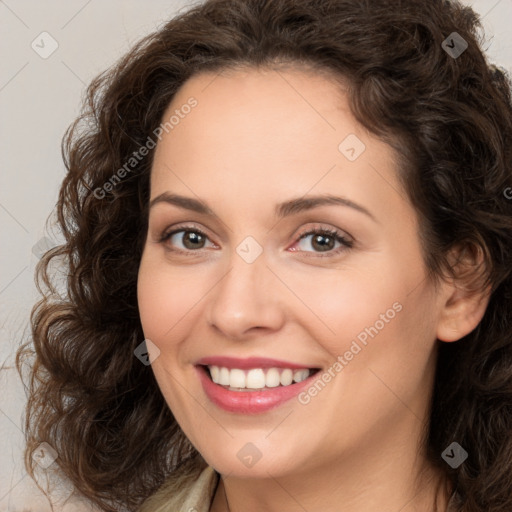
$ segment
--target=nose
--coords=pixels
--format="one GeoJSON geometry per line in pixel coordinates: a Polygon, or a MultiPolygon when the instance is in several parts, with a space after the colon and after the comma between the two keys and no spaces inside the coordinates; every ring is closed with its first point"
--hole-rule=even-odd
{"type": "Polygon", "coordinates": [[[234,251],[230,263],[230,269],[217,284],[210,295],[207,308],[207,316],[209,324],[226,338],[238,340],[249,337],[253,334],[260,336],[264,331],[273,332],[281,328],[285,319],[285,313],[283,285],[268,266],[263,252],[253,263],[248,263],[234,251]]]}

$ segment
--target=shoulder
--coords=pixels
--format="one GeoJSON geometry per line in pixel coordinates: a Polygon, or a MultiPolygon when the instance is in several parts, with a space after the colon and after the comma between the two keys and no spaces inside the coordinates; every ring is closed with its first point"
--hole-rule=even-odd
{"type": "Polygon", "coordinates": [[[198,470],[195,474],[173,475],[151,496],[143,503],[137,512],[208,512],[218,483],[219,475],[210,465],[205,468],[198,470]]]}

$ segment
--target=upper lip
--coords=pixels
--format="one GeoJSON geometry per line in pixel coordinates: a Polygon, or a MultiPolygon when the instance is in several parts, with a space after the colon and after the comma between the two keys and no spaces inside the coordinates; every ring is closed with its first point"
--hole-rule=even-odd
{"type": "Polygon", "coordinates": [[[316,368],[307,364],[300,364],[282,360],[262,357],[238,358],[226,356],[212,356],[202,358],[197,361],[196,365],[225,367],[231,369],[235,368],[238,369],[266,368],[282,368],[299,369],[316,368]]]}

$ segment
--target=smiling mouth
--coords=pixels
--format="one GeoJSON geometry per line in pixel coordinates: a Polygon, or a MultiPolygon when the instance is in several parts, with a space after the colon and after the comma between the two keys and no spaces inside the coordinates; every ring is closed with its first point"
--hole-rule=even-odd
{"type": "Polygon", "coordinates": [[[230,368],[213,365],[201,365],[201,367],[213,383],[231,391],[251,392],[252,391],[263,391],[283,387],[288,387],[301,382],[318,372],[320,368],[311,368],[297,369],[273,367],[271,368],[256,368],[246,369],[230,368]]]}

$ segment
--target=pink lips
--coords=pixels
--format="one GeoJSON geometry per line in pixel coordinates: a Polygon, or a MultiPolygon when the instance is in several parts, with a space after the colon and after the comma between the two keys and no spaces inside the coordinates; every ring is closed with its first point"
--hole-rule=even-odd
{"type": "Polygon", "coordinates": [[[267,358],[254,357],[243,359],[224,356],[217,356],[213,357],[205,357],[196,362],[197,365],[213,365],[221,367],[245,369],[258,368],[267,368],[276,367],[296,369],[311,368],[307,365],[301,365],[282,360],[279,360],[267,358]]]}
{"type": "Polygon", "coordinates": [[[221,367],[245,369],[258,368],[283,368],[298,369],[311,368],[307,365],[301,365],[281,360],[254,357],[245,359],[241,359],[229,357],[204,357],[197,362],[196,369],[203,388],[210,401],[219,407],[229,412],[247,414],[256,414],[268,411],[277,407],[296,396],[306,387],[310,385],[315,373],[301,382],[260,391],[232,391],[213,382],[210,377],[206,365],[213,365],[221,367]]]}

